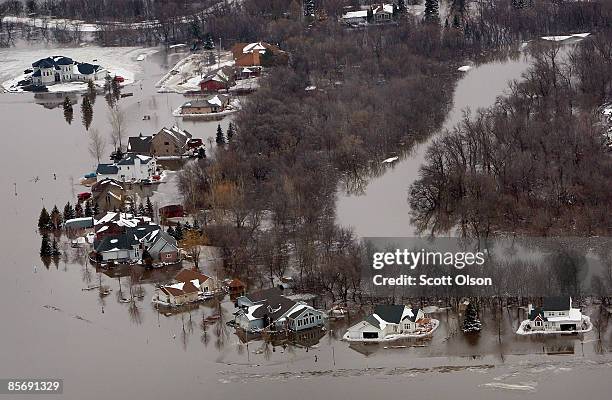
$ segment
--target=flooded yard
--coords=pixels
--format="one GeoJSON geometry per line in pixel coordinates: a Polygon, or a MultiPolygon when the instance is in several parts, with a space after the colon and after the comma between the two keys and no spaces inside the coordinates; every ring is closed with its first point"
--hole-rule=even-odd
{"type": "MultiPolygon", "coordinates": [[[[383,345],[350,344],[338,340],[359,316],[332,324],[321,334],[303,338],[302,345],[271,345],[259,340],[245,342],[225,323],[232,318],[233,304],[227,299],[220,304],[210,301],[180,313],[160,313],[150,302],[156,283],[166,282],[175,270],[101,272],[86,262],[85,254],[63,244],[64,255],[57,264],[45,269],[38,255],[40,237],[35,226],[41,207],[62,206],[83,189],[78,183],[82,175],[93,170],[95,162],[88,152],[88,140],[76,106],[74,122],[68,126],[60,108],[49,109],[36,103],[32,93],[0,94],[0,115],[5,127],[3,153],[0,173],[3,232],[0,247],[3,274],[0,310],[3,316],[0,350],[0,378],[52,377],[64,379],[64,399],[165,399],[179,396],[210,399],[317,398],[357,398],[388,397],[444,398],[460,390],[464,398],[516,399],[528,395],[542,399],[576,398],[587,393],[590,398],[608,398],[612,360],[610,353],[612,329],[607,325],[582,336],[564,336],[544,339],[519,337],[513,333],[524,316],[518,309],[507,311],[500,323],[489,313],[483,312],[484,331],[478,337],[468,338],[458,332],[459,318],[451,311],[434,314],[442,323],[431,340],[395,342],[383,345]],[[82,290],[99,282],[113,290],[104,298],[95,290],[82,290]],[[134,303],[121,302],[132,285],[141,294],[134,303]],[[202,328],[201,320],[222,310],[222,318],[202,328]]],[[[418,173],[427,142],[384,175],[369,184],[365,197],[341,197],[337,208],[341,224],[354,226],[360,236],[411,235],[405,192],[418,173]]],[[[157,93],[153,85],[182,55],[161,51],[151,54],[135,71],[135,84],[123,90],[134,94],[118,103],[128,116],[127,129],[129,135],[146,134],[177,123],[196,137],[205,139],[214,138],[217,122],[179,121],[170,112],[184,101],[183,95],[157,93]],[[143,120],[143,115],[151,115],[151,120],[143,120]]],[[[453,108],[444,127],[450,128],[458,121],[464,108],[488,106],[503,91],[508,80],[518,78],[529,64],[524,57],[475,67],[458,84],[453,108]]],[[[100,95],[94,106],[93,127],[109,135],[105,100],[100,95]]],[[[153,198],[160,202],[175,195],[171,181],[163,183],[153,198]]],[[[22,46],[15,49],[0,49],[0,61],[17,52],[33,50],[22,46]]],[[[203,268],[207,273],[215,260],[205,258],[203,268]]],[[[228,120],[220,122],[226,130],[228,120]]]]}

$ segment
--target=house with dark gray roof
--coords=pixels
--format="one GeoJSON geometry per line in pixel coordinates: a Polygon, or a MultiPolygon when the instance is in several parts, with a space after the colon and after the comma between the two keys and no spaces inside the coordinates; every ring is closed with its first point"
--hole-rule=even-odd
{"type": "Polygon", "coordinates": [[[581,313],[580,309],[572,307],[572,298],[568,296],[561,297],[544,297],[541,307],[535,307],[530,303],[527,311],[528,319],[521,324],[522,332],[554,332],[577,331],[584,329],[583,325],[588,324],[587,318],[581,313]]]}
{"type": "Polygon", "coordinates": [[[98,182],[109,179],[121,182],[139,182],[145,180],[150,180],[157,172],[157,164],[155,158],[143,155],[128,153],[120,160],[112,164],[99,164],[96,171],[96,178],[98,182]]]}
{"type": "Polygon", "coordinates": [[[282,288],[274,287],[269,289],[254,292],[238,298],[236,302],[237,309],[235,322],[238,326],[245,331],[252,332],[258,332],[263,330],[276,331],[290,330],[295,332],[313,328],[323,326],[327,317],[324,313],[302,302],[297,302],[282,295],[283,291],[282,288]]]}
{"type": "Polygon", "coordinates": [[[77,62],[68,57],[62,56],[53,56],[41,59],[32,63],[33,72],[32,73],[32,83],[35,85],[52,85],[58,83],[74,82],[77,81],[86,82],[90,80],[98,80],[103,79],[108,73],[104,68],[99,65],[81,62],[77,62]]]}

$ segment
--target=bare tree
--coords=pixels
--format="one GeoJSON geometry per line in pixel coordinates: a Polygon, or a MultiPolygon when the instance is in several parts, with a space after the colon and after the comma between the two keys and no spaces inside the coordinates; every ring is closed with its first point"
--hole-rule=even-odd
{"type": "Polygon", "coordinates": [[[112,141],[115,148],[122,148],[122,141],[125,133],[125,129],[126,121],[125,114],[116,103],[115,106],[110,109],[109,117],[108,117],[112,132],[112,141]]]}
{"type": "Polygon", "coordinates": [[[100,160],[104,153],[106,146],[106,144],[100,132],[96,129],[92,129],[89,140],[90,140],[89,147],[88,149],[91,156],[96,159],[99,164],[100,160]]]}

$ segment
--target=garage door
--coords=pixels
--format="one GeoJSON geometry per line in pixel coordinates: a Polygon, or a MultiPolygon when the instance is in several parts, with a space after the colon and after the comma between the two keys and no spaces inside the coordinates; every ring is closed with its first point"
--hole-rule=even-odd
{"type": "Polygon", "coordinates": [[[366,339],[377,339],[378,337],[378,332],[363,332],[363,338],[366,339]]]}
{"type": "Polygon", "coordinates": [[[576,324],[561,324],[560,327],[561,331],[572,331],[576,330],[576,324]]]}

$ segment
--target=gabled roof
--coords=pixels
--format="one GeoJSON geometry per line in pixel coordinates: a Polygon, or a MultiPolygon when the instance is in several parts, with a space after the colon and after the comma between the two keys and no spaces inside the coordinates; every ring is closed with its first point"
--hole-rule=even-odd
{"type": "Polygon", "coordinates": [[[103,238],[98,244],[95,249],[98,253],[102,252],[132,249],[134,245],[138,245],[138,241],[129,238],[132,236],[120,234],[122,235],[110,235],[103,238]]]}
{"type": "Polygon", "coordinates": [[[269,298],[273,297],[282,296],[283,290],[278,287],[274,287],[272,288],[266,289],[258,291],[252,292],[244,296],[253,303],[256,303],[264,301],[269,298]]]}
{"type": "Polygon", "coordinates": [[[376,314],[384,321],[391,323],[396,323],[396,324],[400,323],[405,307],[404,305],[379,305],[375,307],[374,314],[376,314]]]}
{"type": "Polygon", "coordinates": [[[543,306],[542,308],[546,311],[568,311],[571,307],[571,301],[570,297],[545,297],[543,301],[543,306]]]}
{"type": "Polygon", "coordinates": [[[108,190],[123,191],[124,189],[122,184],[115,180],[111,178],[106,178],[97,182],[91,187],[92,193],[98,192],[102,192],[108,190]]]}
{"type": "Polygon", "coordinates": [[[128,151],[136,153],[146,154],[150,153],[151,144],[152,136],[137,136],[135,137],[129,137],[128,142],[128,151]]]}
{"type": "Polygon", "coordinates": [[[116,165],[112,164],[98,164],[98,166],[96,172],[97,174],[106,175],[113,175],[118,173],[118,168],[116,165]]]}
{"type": "Polygon", "coordinates": [[[87,63],[78,63],[76,66],[77,72],[84,75],[89,75],[101,70],[101,67],[98,65],[87,63]]]}
{"type": "Polygon", "coordinates": [[[189,282],[181,282],[171,285],[165,285],[160,287],[160,290],[165,293],[175,296],[178,296],[186,294],[198,292],[199,290],[193,283],[189,282]]]}
{"type": "Polygon", "coordinates": [[[405,311],[403,315],[402,320],[403,321],[407,319],[411,321],[412,322],[416,322],[417,317],[420,310],[419,308],[414,308],[410,309],[406,307],[405,311]]]}
{"type": "Polygon", "coordinates": [[[534,320],[539,316],[543,321],[547,321],[547,319],[544,315],[544,310],[541,308],[536,308],[532,310],[531,311],[528,317],[528,319],[533,321],[534,320]]]}
{"type": "Polygon", "coordinates": [[[382,329],[379,321],[374,315],[370,315],[365,318],[364,317],[364,321],[370,324],[378,329],[382,329]]]}
{"type": "Polygon", "coordinates": [[[205,281],[209,279],[209,277],[197,271],[196,271],[189,269],[182,269],[175,277],[176,280],[182,282],[188,282],[195,280],[199,280],[200,284],[205,282],[205,281]]]}
{"type": "Polygon", "coordinates": [[[139,159],[141,164],[148,164],[152,159],[152,157],[142,155],[134,154],[128,154],[117,163],[117,165],[134,165],[137,159],[139,159]]]}
{"type": "Polygon", "coordinates": [[[253,317],[258,319],[267,316],[273,321],[277,319],[291,309],[296,303],[295,301],[279,295],[280,296],[272,296],[267,299],[258,307],[251,313],[253,317]]]}

